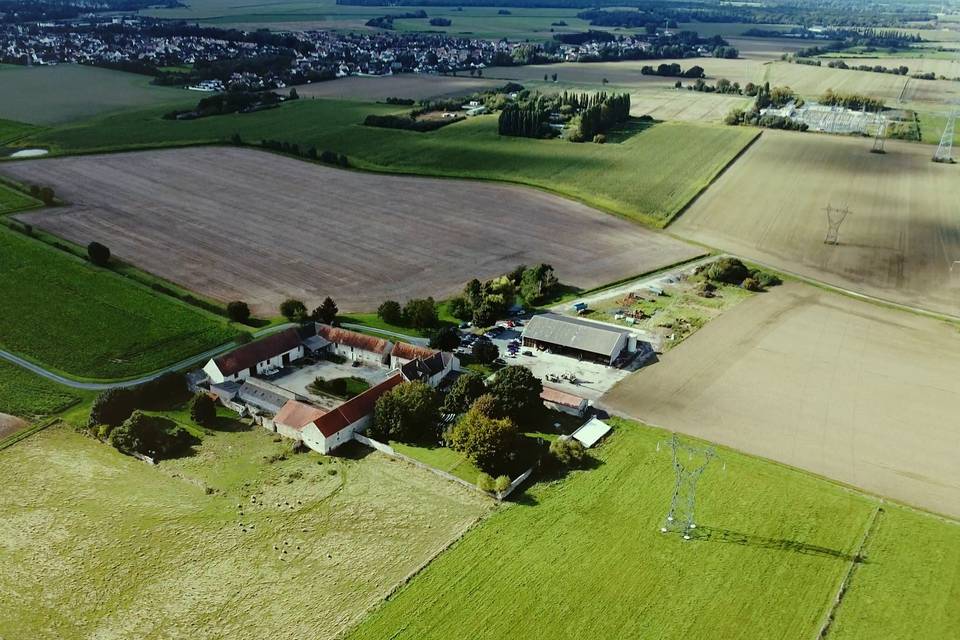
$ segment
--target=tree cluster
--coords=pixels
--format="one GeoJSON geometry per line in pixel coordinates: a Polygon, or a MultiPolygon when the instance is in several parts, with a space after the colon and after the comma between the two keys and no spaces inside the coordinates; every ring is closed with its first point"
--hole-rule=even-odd
{"type": "Polygon", "coordinates": [[[696,273],[710,281],[734,285],[757,291],[781,284],[781,279],[776,275],[757,269],[750,269],[740,259],[726,257],[698,267],[696,273]]]}
{"type": "Polygon", "coordinates": [[[540,138],[552,137],[556,134],[549,124],[550,112],[545,106],[541,96],[536,100],[530,101],[524,104],[508,104],[501,111],[498,120],[498,135],[521,137],[540,138]]]}
{"type": "Polygon", "coordinates": [[[879,111],[884,109],[885,105],[882,99],[854,93],[845,94],[841,93],[835,93],[829,88],[821,97],[819,101],[820,103],[832,106],[841,106],[849,109],[856,110],[864,109],[870,111],[879,111]]]}
{"type": "Polygon", "coordinates": [[[439,436],[440,401],[437,392],[428,384],[421,382],[406,382],[391,389],[382,395],[376,402],[370,433],[373,438],[384,442],[393,441],[435,444],[439,436]]]}
{"type": "Polygon", "coordinates": [[[907,66],[902,65],[890,68],[882,65],[861,65],[851,66],[842,60],[835,60],[828,62],[828,68],[846,69],[880,73],[885,73],[904,76],[908,74],[909,70],[907,66]]]}
{"type": "Polygon", "coordinates": [[[697,78],[701,78],[705,77],[705,72],[703,68],[697,65],[692,66],[685,71],[682,70],[681,65],[674,63],[668,64],[659,64],[656,68],[646,65],[641,68],[641,75],[654,75],[666,77],[697,78]]]}
{"type": "Polygon", "coordinates": [[[174,457],[187,453],[193,445],[199,443],[199,439],[188,431],[170,419],[160,416],[153,416],[137,410],[121,424],[109,430],[107,441],[118,450],[128,453],[137,453],[148,456],[156,460],[174,457]]]}
{"type": "Polygon", "coordinates": [[[249,113],[275,107],[286,99],[297,99],[295,90],[291,89],[290,98],[285,98],[271,91],[262,92],[234,91],[218,94],[200,99],[196,107],[192,110],[174,110],[163,115],[164,119],[177,120],[188,120],[234,113],[249,113]]]}
{"type": "Polygon", "coordinates": [[[97,395],[92,404],[87,424],[88,429],[96,429],[103,425],[117,426],[129,417],[136,409],[155,410],[168,408],[184,402],[188,398],[188,394],[185,377],[178,373],[168,373],[156,379],[134,387],[115,388],[104,391],[97,395]]]}
{"type": "Polygon", "coordinates": [[[440,323],[436,303],[432,297],[408,300],[402,307],[397,301],[387,300],[378,307],[377,316],[386,323],[396,326],[408,327],[423,331],[439,327],[440,323]]]}
{"type": "Polygon", "coordinates": [[[369,114],[362,123],[366,126],[425,132],[433,131],[466,118],[461,115],[457,115],[451,118],[433,119],[429,119],[419,120],[409,116],[391,114],[383,115],[369,114]]]}
{"type": "Polygon", "coordinates": [[[596,134],[606,133],[609,129],[628,120],[630,108],[630,97],[629,93],[610,95],[602,92],[591,96],[590,104],[580,113],[577,131],[570,137],[571,141],[592,140],[596,134]]]}
{"type": "Polygon", "coordinates": [[[329,150],[318,151],[315,147],[301,147],[296,143],[292,143],[270,139],[263,139],[260,143],[261,147],[275,151],[306,158],[310,160],[317,161],[346,168],[350,166],[349,158],[344,154],[340,154],[329,150]]]}

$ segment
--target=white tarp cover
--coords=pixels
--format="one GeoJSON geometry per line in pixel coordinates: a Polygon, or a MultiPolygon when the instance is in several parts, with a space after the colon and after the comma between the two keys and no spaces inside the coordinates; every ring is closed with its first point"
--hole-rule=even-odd
{"type": "Polygon", "coordinates": [[[596,418],[592,418],[578,429],[570,436],[581,442],[586,448],[590,448],[608,433],[612,428],[602,421],[596,418]]]}

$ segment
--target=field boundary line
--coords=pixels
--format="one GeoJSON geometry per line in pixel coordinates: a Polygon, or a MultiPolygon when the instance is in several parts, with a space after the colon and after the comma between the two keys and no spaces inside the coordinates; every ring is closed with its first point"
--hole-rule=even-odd
{"type": "Polygon", "coordinates": [[[880,517],[884,512],[882,498],[867,523],[867,527],[861,537],[859,544],[847,570],[842,579],[832,602],[826,612],[815,638],[823,638],[827,637],[840,607],[847,592],[856,569],[863,561],[864,550],[871,536],[878,524],[880,517]]]}
{"type": "Polygon", "coordinates": [[[763,129],[759,129],[755,136],[736,154],[695,194],[675,213],[664,220],[660,228],[665,230],[678,219],[698,201],[700,197],[728,171],[741,157],[747,153],[762,136],[764,132],[763,129]]]}
{"type": "Polygon", "coordinates": [[[498,506],[486,513],[482,513],[466,524],[460,532],[433,552],[428,558],[402,578],[378,601],[370,605],[358,614],[355,622],[335,635],[333,640],[342,640],[374,612],[382,607],[395,595],[428,567],[435,559],[458,543],[472,530],[483,523],[496,511],[502,507],[498,506]]]}
{"type": "MultiPolygon", "coordinates": [[[[15,433],[0,441],[0,451],[8,448],[53,425],[61,422],[60,417],[55,417],[43,422],[25,428],[15,433]]],[[[78,401],[71,404],[72,407],[80,401],[78,401]]]]}

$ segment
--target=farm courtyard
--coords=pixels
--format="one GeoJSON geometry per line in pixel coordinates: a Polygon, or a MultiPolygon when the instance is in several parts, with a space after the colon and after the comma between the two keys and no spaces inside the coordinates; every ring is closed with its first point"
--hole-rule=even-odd
{"type": "Polygon", "coordinates": [[[409,465],[362,451],[352,457],[328,458],[309,452],[269,461],[290,448],[263,429],[208,432],[194,455],[149,466],[64,426],[52,427],[0,452],[0,602],[0,636],[11,639],[123,638],[331,638],[353,625],[401,581],[491,508],[489,499],[409,465]]]}
{"type": "Polygon", "coordinates": [[[932,150],[928,146],[887,141],[885,155],[869,153],[871,141],[860,138],[765,131],[757,142],[669,227],[675,234],[781,269],[887,300],[956,315],[960,313],[960,269],[951,265],[960,258],[960,218],[957,214],[955,185],[960,178],[960,166],[931,163],[932,150]],[[851,212],[840,228],[838,245],[823,244],[828,227],[825,206],[848,207],[851,212]]]}
{"type": "Polygon", "coordinates": [[[521,263],[550,262],[564,284],[588,288],[697,256],[703,250],[572,201],[528,188],[466,181],[375,175],[332,169],[259,151],[231,148],[197,148],[9,163],[1,171],[17,179],[51,184],[72,206],[23,214],[17,218],[83,245],[94,240],[108,245],[116,256],[197,292],[222,301],[245,299],[256,313],[275,314],[280,301],[292,297],[305,300],[309,307],[331,294],[344,311],[375,309],[382,300],[453,295],[468,279],[498,276],[521,263]]]}
{"type": "Polygon", "coordinates": [[[607,409],[801,468],[938,513],[960,517],[960,468],[955,464],[960,451],[960,433],[951,419],[960,401],[960,340],[956,326],[905,312],[891,310],[798,283],[788,283],[769,292],[751,297],[717,318],[660,359],[613,388],[601,401],[607,409]]]}

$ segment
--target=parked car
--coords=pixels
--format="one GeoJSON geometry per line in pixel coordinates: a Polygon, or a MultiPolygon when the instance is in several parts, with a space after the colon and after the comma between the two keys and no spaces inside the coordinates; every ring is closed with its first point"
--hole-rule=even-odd
{"type": "Polygon", "coordinates": [[[469,322],[462,322],[458,325],[460,329],[467,329],[471,327],[473,323],[469,322]]]}
{"type": "Polygon", "coordinates": [[[533,356],[533,352],[530,350],[524,350],[522,353],[522,355],[527,356],[533,356]]]}

